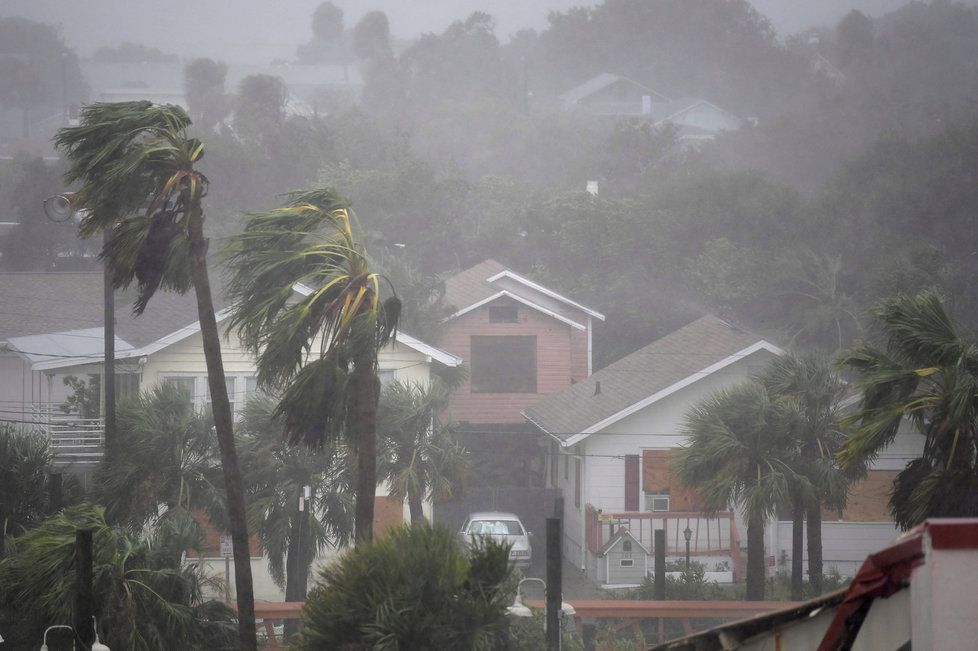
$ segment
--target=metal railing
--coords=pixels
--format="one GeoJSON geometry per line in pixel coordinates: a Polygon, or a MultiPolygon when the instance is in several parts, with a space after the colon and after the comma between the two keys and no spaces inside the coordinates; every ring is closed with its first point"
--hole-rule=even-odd
{"type": "Polygon", "coordinates": [[[65,413],[59,405],[50,403],[32,404],[32,419],[35,429],[48,439],[56,462],[74,461],[79,462],[96,462],[102,457],[104,448],[104,420],[100,418],[83,418],[76,414],[65,413]]]}

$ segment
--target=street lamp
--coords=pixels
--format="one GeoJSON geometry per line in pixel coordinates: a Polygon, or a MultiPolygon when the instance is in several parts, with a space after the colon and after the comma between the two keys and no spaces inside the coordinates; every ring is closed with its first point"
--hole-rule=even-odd
{"type": "MultiPolygon", "coordinates": [[[[101,643],[97,631],[97,621],[93,615],[93,628],[95,636],[95,639],[91,647],[91,651],[111,651],[109,647],[101,643]]],[[[47,635],[51,630],[58,629],[64,629],[71,630],[74,634],[74,627],[67,625],[54,625],[49,627],[44,631],[42,645],[39,651],[48,651],[47,640],[47,635]]]]}
{"type": "Polygon", "coordinates": [[[687,525],[683,532],[685,540],[686,546],[686,570],[689,571],[690,567],[690,543],[692,532],[687,522],[687,525]]]}
{"type": "MultiPolygon", "coordinates": [[[[532,617],[532,611],[522,602],[521,587],[525,582],[539,582],[546,592],[547,587],[545,581],[540,578],[523,578],[518,582],[516,594],[513,604],[507,607],[507,614],[519,617],[532,617]]],[[[561,614],[565,616],[572,616],[576,615],[576,611],[572,605],[565,601],[561,601],[561,614]]],[[[547,622],[544,622],[545,627],[547,622]]]]}

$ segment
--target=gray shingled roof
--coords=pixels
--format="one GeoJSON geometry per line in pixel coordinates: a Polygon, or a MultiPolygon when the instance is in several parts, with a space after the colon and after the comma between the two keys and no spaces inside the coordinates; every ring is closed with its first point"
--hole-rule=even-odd
{"type": "MultiPolygon", "coordinates": [[[[103,283],[101,271],[66,273],[0,273],[0,343],[12,337],[46,334],[89,328],[101,328],[103,324],[103,283]]],[[[144,346],[197,321],[196,299],[192,290],[183,296],[170,292],[158,291],[141,317],[132,317],[131,310],[134,294],[131,289],[126,292],[115,292],[116,336],[135,347],[144,346]]],[[[217,294],[219,280],[216,275],[212,279],[217,294]]],[[[224,303],[215,295],[216,306],[219,310],[224,303]]]]}
{"type": "Polygon", "coordinates": [[[545,432],[566,438],[575,435],[668,387],[762,340],[709,314],[661,338],[597,372],[588,378],[526,410],[523,415],[545,432]],[[600,393],[594,393],[599,382],[600,393]]]}
{"type": "Polygon", "coordinates": [[[492,286],[486,279],[506,269],[504,265],[492,259],[488,259],[447,279],[445,283],[445,303],[457,309],[462,309],[487,298],[499,292],[498,288],[492,286]]]}

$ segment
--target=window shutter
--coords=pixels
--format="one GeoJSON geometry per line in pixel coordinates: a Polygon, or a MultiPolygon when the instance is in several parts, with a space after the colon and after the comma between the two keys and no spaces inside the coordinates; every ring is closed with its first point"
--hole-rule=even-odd
{"type": "Polygon", "coordinates": [[[638,511],[640,508],[639,493],[639,455],[625,455],[625,484],[624,507],[625,511],[638,511]]]}

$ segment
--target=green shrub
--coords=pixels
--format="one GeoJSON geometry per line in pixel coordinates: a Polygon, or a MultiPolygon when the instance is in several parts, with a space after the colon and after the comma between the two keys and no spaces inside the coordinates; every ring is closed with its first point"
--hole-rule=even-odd
{"type": "Polygon", "coordinates": [[[504,644],[507,624],[506,608],[513,597],[506,584],[511,572],[508,561],[509,546],[488,540],[465,553],[451,532],[420,522],[390,532],[385,538],[349,551],[334,564],[322,570],[319,583],[307,598],[298,648],[311,650],[328,649],[496,649],[504,644]]]}

